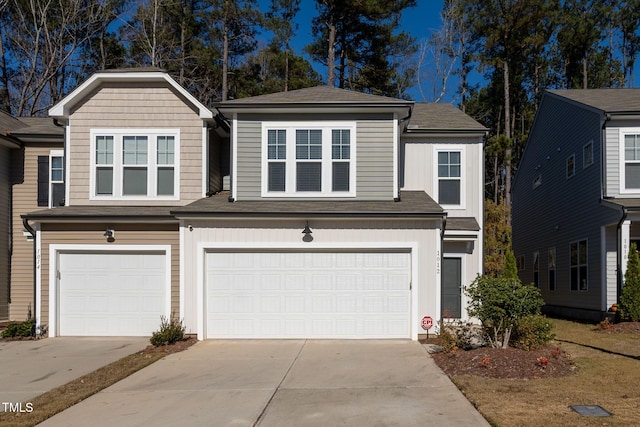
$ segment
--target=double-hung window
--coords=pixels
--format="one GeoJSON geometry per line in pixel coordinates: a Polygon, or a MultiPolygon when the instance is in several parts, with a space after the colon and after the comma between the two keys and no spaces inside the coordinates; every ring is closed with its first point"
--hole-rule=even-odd
{"type": "Polygon", "coordinates": [[[63,150],[52,150],[48,156],[38,156],[38,171],[37,205],[51,208],[65,205],[65,181],[64,154],[63,150]]]}
{"type": "Polygon", "coordinates": [[[464,190],[462,172],[463,153],[461,149],[444,148],[440,149],[436,148],[437,174],[437,195],[438,203],[442,205],[462,207],[464,198],[464,190]]]}
{"type": "Polygon", "coordinates": [[[579,240],[581,241],[574,242],[570,244],[570,287],[571,291],[584,291],[588,290],[588,275],[587,240],[579,240]]]}
{"type": "Polygon", "coordinates": [[[178,177],[179,129],[155,130],[130,129],[118,130],[104,129],[106,130],[92,130],[92,156],[91,197],[95,199],[150,199],[176,200],[178,196],[178,177]]]}
{"type": "Polygon", "coordinates": [[[625,133],[621,133],[621,139],[624,151],[624,160],[623,171],[624,177],[621,177],[621,190],[624,191],[624,190],[636,192],[640,190],[640,129],[635,129],[635,132],[625,133]]]}
{"type": "Polygon", "coordinates": [[[264,122],[263,129],[262,196],[267,197],[355,197],[355,123],[351,122],[264,122]]]}

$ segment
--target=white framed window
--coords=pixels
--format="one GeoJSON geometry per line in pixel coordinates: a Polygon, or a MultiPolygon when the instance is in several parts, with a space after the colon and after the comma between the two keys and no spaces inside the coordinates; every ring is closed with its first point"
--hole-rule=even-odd
{"type": "Polygon", "coordinates": [[[464,146],[440,146],[435,148],[436,176],[436,182],[434,183],[435,197],[439,204],[448,208],[458,208],[463,209],[465,204],[465,186],[464,165],[464,146]]]}
{"type": "Polygon", "coordinates": [[[635,193],[640,191],[640,128],[628,128],[620,130],[620,157],[621,161],[620,170],[620,193],[635,193]]]}
{"type": "Polygon", "coordinates": [[[586,168],[594,163],[593,142],[594,141],[589,141],[588,143],[583,146],[583,169],[586,168]]]}
{"type": "Polygon", "coordinates": [[[566,178],[568,179],[574,176],[575,174],[575,154],[573,154],[567,158],[566,163],[566,178]]]}
{"type": "Polygon", "coordinates": [[[91,134],[91,200],[145,200],[149,199],[168,200],[179,200],[179,161],[180,133],[179,129],[92,129],[91,134]]]}
{"type": "Polygon", "coordinates": [[[37,199],[37,205],[40,207],[54,208],[65,204],[65,181],[64,158],[64,150],[51,150],[48,156],[38,156],[37,199]]]}
{"type": "Polygon", "coordinates": [[[356,197],[355,162],[356,126],[355,122],[262,122],[262,197],[356,197]]]}
{"type": "Polygon", "coordinates": [[[570,243],[570,287],[571,291],[588,291],[588,268],[587,245],[587,239],[570,243]]]}

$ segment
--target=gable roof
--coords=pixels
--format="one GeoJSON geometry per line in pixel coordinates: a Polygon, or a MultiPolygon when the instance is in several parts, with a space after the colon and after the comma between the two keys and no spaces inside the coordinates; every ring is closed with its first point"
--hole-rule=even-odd
{"type": "Polygon", "coordinates": [[[48,111],[51,117],[65,118],[69,116],[71,109],[87,95],[105,82],[139,82],[143,84],[151,82],[165,82],[176,91],[198,110],[200,118],[204,120],[214,118],[213,112],[194,97],[163,70],[156,68],[130,68],[128,69],[120,69],[101,71],[94,74],[56,104],[48,111]]]}
{"type": "Polygon", "coordinates": [[[606,113],[614,113],[618,114],[629,113],[640,113],[640,89],[628,89],[619,88],[615,89],[579,89],[557,90],[548,90],[547,92],[556,96],[568,99],[580,104],[600,110],[606,113]]]}
{"type": "Polygon", "coordinates": [[[453,105],[448,103],[415,103],[412,114],[407,129],[408,132],[415,131],[465,131],[486,132],[488,129],[453,105]]]}

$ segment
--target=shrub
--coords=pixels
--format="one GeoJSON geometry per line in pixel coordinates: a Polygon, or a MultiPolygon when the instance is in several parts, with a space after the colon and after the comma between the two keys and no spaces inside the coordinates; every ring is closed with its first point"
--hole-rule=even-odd
{"type": "Polygon", "coordinates": [[[444,352],[449,352],[458,349],[468,350],[477,346],[483,341],[481,336],[478,332],[478,328],[470,322],[464,322],[459,320],[450,323],[446,323],[442,320],[440,320],[439,329],[439,336],[444,352]]]}
{"type": "Polygon", "coordinates": [[[35,319],[31,318],[23,322],[13,322],[8,324],[6,328],[2,333],[2,338],[28,337],[35,337],[36,331],[35,319]]]}
{"type": "Polygon", "coordinates": [[[523,285],[518,279],[489,277],[485,275],[477,277],[472,284],[464,289],[469,297],[468,311],[470,315],[478,318],[481,322],[487,339],[494,348],[507,348],[514,327],[519,319],[529,315],[540,314],[540,309],[544,303],[539,289],[532,285],[523,285]]]}
{"type": "Polygon", "coordinates": [[[184,339],[185,328],[183,325],[181,320],[175,318],[172,313],[171,319],[167,319],[165,316],[161,316],[161,320],[160,329],[152,334],[150,341],[152,345],[157,346],[168,345],[173,344],[184,339]]]}
{"type": "Polygon", "coordinates": [[[632,242],[629,253],[629,258],[627,264],[627,270],[625,274],[624,286],[620,298],[619,310],[621,319],[627,321],[640,321],[640,257],[638,253],[636,244],[632,242]]]}
{"type": "Polygon", "coordinates": [[[542,315],[529,315],[518,320],[515,325],[512,339],[513,347],[529,351],[537,349],[548,344],[556,336],[552,332],[553,324],[548,318],[542,315]]]}

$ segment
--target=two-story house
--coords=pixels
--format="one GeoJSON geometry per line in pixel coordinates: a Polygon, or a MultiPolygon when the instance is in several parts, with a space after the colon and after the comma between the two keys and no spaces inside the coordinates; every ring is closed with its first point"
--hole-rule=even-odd
{"type": "Polygon", "coordinates": [[[640,89],[594,89],[590,90],[555,90],[544,93],[513,186],[513,248],[518,260],[522,281],[535,283],[541,290],[549,312],[577,318],[600,320],[619,299],[631,241],[640,241],[640,161],[640,89]]]}
{"type": "Polygon", "coordinates": [[[64,181],[62,152],[64,143],[64,129],[48,118],[15,118],[1,111],[0,113],[0,221],[0,321],[13,320],[25,320],[29,314],[34,315],[34,263],[35,257],[32,233],[24,227],[21,216],[33,210],[54,207],[64,203],[64,181]]]}
{"type": "Polygon", "coordinates": [[[208,109],[163,71],[144,69],[96,73],[51,109],[49,115],[65,126],[65,206],[25,214],[26,224],[35,230],[36,274],[36,313],[39,323],[48,326],[49,335],[147,335],[158,328],[160,316],[177,315],[198,338],[418,338],[423,316],[467,318],[461,287],[482,271],[482,225],[483,127],[451,105],[429,105],[326,87],[319,87],[224,102],[208,109]]]}

